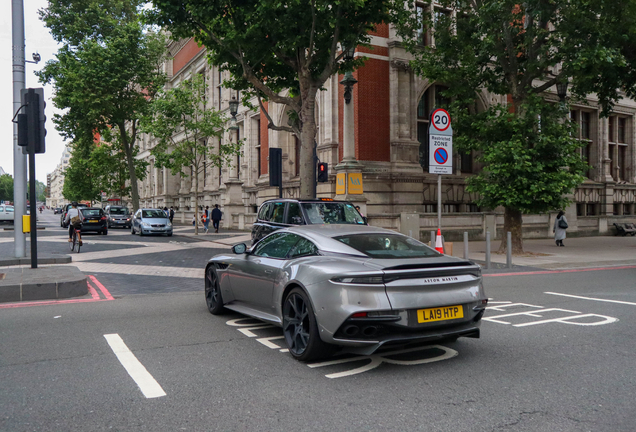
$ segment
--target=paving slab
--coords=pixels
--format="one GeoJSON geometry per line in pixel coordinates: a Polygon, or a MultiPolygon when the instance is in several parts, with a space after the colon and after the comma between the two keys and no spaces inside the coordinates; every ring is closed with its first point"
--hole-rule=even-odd
{"type": "Polygon", "coordinates": [[[35,269],[27,267],[6,267],[0,269],[0,274],[5,274],[4,278],[0,278],[0,302],[8,302],[61,299],[82,296],[88,293],[87,277],[76,267],[70,266],[48,266],[35,269]]]}

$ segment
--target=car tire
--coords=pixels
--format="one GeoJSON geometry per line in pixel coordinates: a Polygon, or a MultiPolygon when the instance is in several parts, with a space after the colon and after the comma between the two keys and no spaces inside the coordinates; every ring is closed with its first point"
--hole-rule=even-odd
{"type": "Polygon", "coordinates": [[[102,233],[102,235],[107,235],[108,234],[108,230],[103,230],[102,233]]]}
{"type": "Polygon", "coordinates": [[[206,269],[205,282],[205,294],[206,304],[209,312],[214,315],[218,315],[223,314],[226,310],[223,304],[223,300],[217,273],[213,265],[211,265],[206,269]]]}
{"type": "Polygon", "coordinates": [[[131,226],[131,235],[135,235],[135,231],[133,226],[131,226]]]}
{"type": "Polygon", "coordinates": [[[312,306],[306,293],[301,288],[294,288],[287,295],[283,304],[283,331],[285,340],[289,349],[289,353],[297,360],[305,362],[316,360],[330,355],[333,351],[333,346],[322,341],[319,334],[318,327],[312,306]]]}
{"type": "Polygon", "coordinates": [[[166,235],[169,237],[173,237],[171,236],[174,234],[170,233],[166,235]]]}

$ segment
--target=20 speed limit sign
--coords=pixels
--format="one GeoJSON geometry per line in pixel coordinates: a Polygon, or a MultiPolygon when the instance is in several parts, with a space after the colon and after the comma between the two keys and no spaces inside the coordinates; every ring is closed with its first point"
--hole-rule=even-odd
{"type": "Polygon", "coordinates": [[[429,131],[429,173],[434,174],[452,174],[452,156],[453,152],[452,147],[452,135],[451,118],[449,114],[445,109],[436,109],[431,113],[429,131]]]}
{"type": "Polygon", "coordinates": [[[431,118],[431,122],[433,126],[437,131],[441,132],[445,131],[450,127],[451,121],[449,113],[443,109],[437,109],[432,112],[431,118]]]}

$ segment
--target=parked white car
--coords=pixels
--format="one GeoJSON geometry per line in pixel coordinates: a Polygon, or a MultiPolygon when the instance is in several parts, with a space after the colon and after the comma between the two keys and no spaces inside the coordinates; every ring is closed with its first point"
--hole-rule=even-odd
{"type": "Polygon", "coordinates": [[[14,219],[14,207],[10,205],[6,205],[2,204],[1,206],[0,204],[0,221],[9,221],[7,222],[13,223],[14,219]]]}

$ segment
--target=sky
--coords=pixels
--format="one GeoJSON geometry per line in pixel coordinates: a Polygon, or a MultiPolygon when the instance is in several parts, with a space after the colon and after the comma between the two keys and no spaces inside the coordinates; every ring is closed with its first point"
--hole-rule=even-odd
{"type": "MultiPolygon", "coordinates": [[[[52,119],[54,112],[61,113],[52,106],[52,85],[42,86],[33,72],[39,70],[44,66],[46,61],[53,59],[58,47],[45,26],[39,19],[38,10],[47,7],[48,0],[24,0],[24,5],[26,60],[32,60],[31,55],[37,51],[42,58],[39,64],[26,63],[25,75],[27,88],[43,87],[46,101],[46,153],[36,155],[36,179],[46,184],[46,175],[54,170],[59,163],[65,146],[65,142],[55,129],[52,119]]],[[[0,0],[0,167],[13,176],[13,125],[10,121],[13,117],[12,51],[12,15],[11,0],[0,0]]]]}

